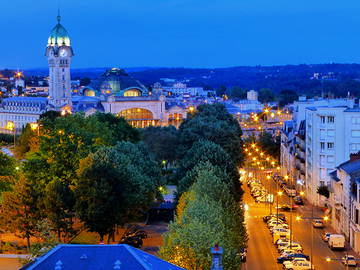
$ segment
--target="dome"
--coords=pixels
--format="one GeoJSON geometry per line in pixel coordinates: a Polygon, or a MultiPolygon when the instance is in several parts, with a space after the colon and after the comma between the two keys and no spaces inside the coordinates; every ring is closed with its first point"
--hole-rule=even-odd
{"type": "Polygon", "coordinates": [[[117,96],[124,96],[131,97],[148,95],[148,91],[144,85],[137,80],[133,78],[122,69],[114,68],[108,70],[102,75],[93,83],[91,85],[92,88],[98,90],[102,94],[109,95],[113,94],[117,96]]]}
{"type": "Polygon", "coordinates": [[[67,45],[65,46],[70,46],[70,39],[67,31],[60,23],[61,18],[59,15],[57,18],[58,22],[56,26],[52,29],[51,33],[48,39],[48,46],[54,46],[56,43],[58,46],[67,45]]]}

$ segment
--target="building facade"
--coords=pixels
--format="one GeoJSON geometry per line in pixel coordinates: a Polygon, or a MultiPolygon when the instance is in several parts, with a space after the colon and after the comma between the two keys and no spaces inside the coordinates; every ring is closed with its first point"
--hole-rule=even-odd
{"type": "Polygon", "coordinates": [[[351,246],[356,252],[360,252],[360,159],[360,154],[358,153],[354,155],[350,155],[350,160],[341,164],[330,174],[332,182],[332,188],[330,198],[331,210],[332,208],[331,217],[331,226],[338,232],[344,234],[349,241],[351,246]]]}

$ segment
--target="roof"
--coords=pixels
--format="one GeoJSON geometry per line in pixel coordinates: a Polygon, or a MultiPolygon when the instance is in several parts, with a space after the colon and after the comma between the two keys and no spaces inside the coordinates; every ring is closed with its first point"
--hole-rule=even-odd
{"type": "Polygon", "coordinates": [[[357,160],[351,161],[350,160],[343,163],[336,167],[343,170],[350,175],[356,173],[356,172],[360,172],[360,160],[357,160]]]}
{"type": "Polygon", "coordinates": [[[78,245],[62,244],[57,246],[31,264],[24,267],[21,269],[32,270],[47,270],[51,269],[66,270],[90,270],[116,269],[139,270],[184,270],[181,268],[165,261],[155,256],[125,244],[115,245],[78,245]]]}
{"type": "Polygon", "coordinates": [[[130,89],[136,89],[140,91],[142,96],[148,94],[148,89],[141,83],[137,80],[132,77],[128,74],[122,69],[114,68],[108,70],[103,74],[96,80],[91,83],[90,87],[97,90],[102,91],[109,91],[109,94],[114,94],[118,96],[123,96],[126,91],[130,89]]]}
{"type": "Polygon", "coordinates": [[[60,46],[63,45],[70,46],[70,39],[67,31],[60,23],[61,17],[59,16],[57,16],[57,21],[58,21],[57,25],[53,28],[48,39],[48,46],[52,46],[56,45],[60,46]]]}
{"type": "Polygon", "coordinates": [[[341,181],[340,180],[337,176],[337,174],[336,170],[330,173],[329,174],[331,178],[332,179],[337,182],[341,181]]]}

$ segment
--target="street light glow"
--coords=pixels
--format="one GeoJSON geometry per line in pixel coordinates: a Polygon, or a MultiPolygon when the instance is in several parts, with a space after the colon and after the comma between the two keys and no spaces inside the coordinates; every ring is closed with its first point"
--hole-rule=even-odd
{"type": "Polygon", "coordinates": [[[283,194],[283,192],[282,191],[278,191],[278,196],[282,196],[283,194]]]}
{"type": "Polygon", "coordinates": [[[328,216],[324,216],[323,220],[326,221],[330,220],[329,219],[329,217],[328,216]]]}
{"type": "Polygon", "coordinates": [[[326,260],[326,262],[331,262],[331,258],[327,257],[326,260]]]}

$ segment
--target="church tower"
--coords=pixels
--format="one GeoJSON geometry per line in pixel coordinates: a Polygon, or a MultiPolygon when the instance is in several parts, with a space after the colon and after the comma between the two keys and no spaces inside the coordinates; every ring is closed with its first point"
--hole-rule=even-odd
{"type": "Polygon", "coordinates": [[[60,23],[61,19],[60,14],[57,17],[58,23],[52,30],[48,40],[46,51],[46,56],[48,60],[49,70],[49,104],[53,106],[55,110],[60,110],[63,106],[67,105],[71,106],[71,85],[70,68],[71,60],[74,55],[72,48],[70,44],[70,39],[68,33],[64,27],[60,23]]]}

